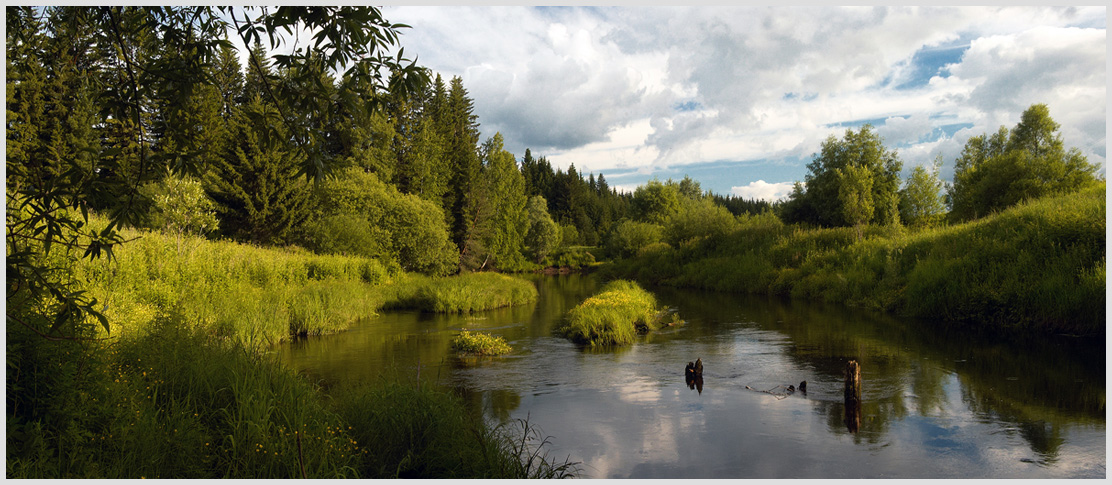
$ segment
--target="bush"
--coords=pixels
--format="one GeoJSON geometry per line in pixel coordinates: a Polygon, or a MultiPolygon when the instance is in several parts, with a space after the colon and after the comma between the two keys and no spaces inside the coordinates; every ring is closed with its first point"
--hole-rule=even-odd
{"type": "Polygon", "coordinates": [[[179,176],[171,174],[156,183],[149,183],[140,188],[140,192],[151,200],[153,205],[146,228],[180,234],[203,235],[215,232],[219,226],[216,214],[216,205],[206,194],[200,181],[188,176],[179,176]]]}
{"type": "Polygon", "coordinates": [[[682,210],[668,218],[663,228],[663,237],[665,242],[674,247],[708,238],[719,238],[736,230],[739,226],[737,219],[724,207],[714,203],[711,199],[689,200],[682,210]]]}
{"type": "Polygon", "coordinates": [[[605,248],[611,256],[623,258],[634,256],[644,247],[661,242],[663,232],[661,226],[655,224],[640,222],[635,222],[627,219],[620,222],[613,228],[607,241],[605,248]]]}
{"type": "Polygon", "coordinates": [[[401,194],[393,187],[382,182],[372,173],[367,173],[352,167],[336,178],[323,182],[315,194],[317,210],[306,227],[303,237],[305,244],[314,251],[333,254],[347,254],[396,262],[404,270],[433,275],[447,275],[456,271],[459,263],[459,250],[451,241],[442,210],[433,203],[410,194],[401,194]]]}

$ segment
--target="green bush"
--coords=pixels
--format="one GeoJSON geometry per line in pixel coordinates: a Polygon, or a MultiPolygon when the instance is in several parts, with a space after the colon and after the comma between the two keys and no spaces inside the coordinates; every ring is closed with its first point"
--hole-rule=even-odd
{"type": "Polygon", "coordinates": [[[446,275],[456,271],[459,263],[458,249],[451,241],[442,210],[433,203],[413,195],[400,193],[393,187],[382,182],[372,173],[367,173],[358,168],[350,168],[336,178],[322,182],[315,194],[317,211],[307,224],[303,238],[307,246],[318,252],[354,255],[396,262],[403,270],[433,275],[446,275]]]}
{"type": "Polygon", "coordinates": [[[181,176],[170,174],[159,182],[146,184],[139,189],[141,193],[151,199],[153,204],[147,227],[172,233],[204,235],[215,232],[218,228],[218,221],[216,215],[216,205],[206,194],[200,181],[188,176],[181,176]]]}
{"type": "Polygon", "coordinates": [[[642,248],[662,241],[663,231],[661,226],[649,223],[624,220],[614,226],[606,243],[605,248],[609,255],[621,258],[635,256],[642,248]]]}

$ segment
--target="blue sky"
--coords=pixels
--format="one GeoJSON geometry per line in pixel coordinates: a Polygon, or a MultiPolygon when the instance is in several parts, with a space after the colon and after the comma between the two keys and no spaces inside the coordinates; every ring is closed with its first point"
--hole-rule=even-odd
{"type": "Polygon", "coordinates": [[[474,102],[484,139],[499,131],[519,160],[526,148],[563,169],[572,164],[582,173],[604,173],[610,185],[630,189],[650,179],[694,177],[706,190],[769,199],[786,195],[793,181],[804,179],[806,167],[824,139],[869,122],[904,162],[905,171],[943,157],[943,178],[951,177],[953,160],[969,137],[1016,125],[1023,110],[1035,103],[1047,103],[1065,142],[1104,167],[1106,152],[1106,7],[1002,7],[968,8],[862,7],[527,7],[388,6],[382,10],[388,20],[410,25],[401,38],[407,54],[416,53],[420,63],[447,78],[460,75],[474,102]]]}

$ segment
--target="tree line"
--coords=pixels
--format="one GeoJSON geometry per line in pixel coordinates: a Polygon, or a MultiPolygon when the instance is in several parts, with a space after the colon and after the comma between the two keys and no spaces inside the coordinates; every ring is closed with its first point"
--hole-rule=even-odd
{"type": "MultiPolygon", "coordinates": [[[[1031,105],[1015,128],[971,138],[955,164],[954,183],[944,185],[938,177],[941,159],[901,180],[902,162],[869,125],[826,140],[786,202],[772,203],[704,192],[694,179],[652,181],[629,193],[612,189],[603,175],[556,168],[527,149],[519,161],[498,133],[482,141],[473,101],[459,76],[446,81],[401,57],[391,58],[382,48],[397,44],[397,25],[384,21],[375,9],[284,8],[252,18],[233,9],[102,7],[7,8],[7,220],[9,253],[30,255],[41,241],[78,245],[90,255],[111,252],[116,224],[227,238],[262,245],[298,245],[316,252],[371,256],[403,270],[442,275],[475,270],[523,271],[558,262],[556,255],[585,246],[606,257],[630,256],[653,244],[682,245],[734,229],[745,216],[770,211],[788,223],[861,227],[867,224],[933,225],[979,217],[1026,199],[1066,191],[1095,178],[1096,168],[1076,149],[1065,149],[1046,105],[1031,105]],[[340,40],[335,46],[270,56],[274,32],[300,21],[340,40]],[[112,222],[106,230],[91,231],[86,224],[88,211],[107,213],[112,222]],[[245,66],[227,37],[229,31],[251,46],[245,66]],[[356,57],[371,61],[346,68],[356,57]],[[79,233],[90,242],[75,243],[79,233]]],[[[9,272],[36,282],[37,267],[24,259],[9,257],[9,272]]]]}

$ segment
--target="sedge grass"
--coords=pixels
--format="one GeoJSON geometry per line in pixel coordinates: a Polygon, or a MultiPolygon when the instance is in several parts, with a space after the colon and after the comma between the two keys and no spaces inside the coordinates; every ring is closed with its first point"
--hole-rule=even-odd
{"type": "Polygon", "coordinates": [[[635,283],[627,280],[616,280],[605,285],[599,293],[589,298],[568,312],[564,326],[560,330],[566,337],[577,343],[591,347],[628,345],[634,341],[638,333],[656,329],[659,325],[659,314],[655,297],[635,283]]]}
{"type": "Polygon", "coordinates": [[[487,333],[463,331],[453,339],[451,346],[455,351],[469,354],[486,356],[501,355],[511,352],[512,348],[508,344],[503,337],[496,337],[487,333]]]}

